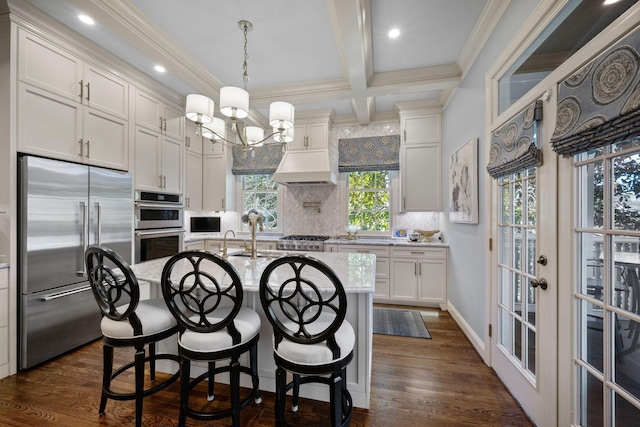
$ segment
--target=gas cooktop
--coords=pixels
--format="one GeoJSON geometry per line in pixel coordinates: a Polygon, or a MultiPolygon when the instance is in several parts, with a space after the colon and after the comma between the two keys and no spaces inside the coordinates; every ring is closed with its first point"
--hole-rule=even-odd
{"type": "Polygon", "coordinates": [[[276,245],[277,249],[284,250],[314,251],[324,251],[324,246],[323,242],[329,238],[329,236],[307,235],[291,235],[282,237],[278,240],[276,245]]]}

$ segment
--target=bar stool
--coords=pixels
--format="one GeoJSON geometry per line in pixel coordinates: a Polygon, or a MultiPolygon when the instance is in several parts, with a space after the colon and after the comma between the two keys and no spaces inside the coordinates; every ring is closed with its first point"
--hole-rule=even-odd
{"type": "Polygon", "coordinates": [[[277,426],[286,426],[285,413],[286,393],[293,389],[292,409],[295,413],[298,409],[300,384],[316,382],[329,385],[331,426],[348,426],[352,413],[352,399],[347,387],[347,365],[352,361],[355,342],[355,334],[352,326],[345,318],[347,307],[347,297],[341,282],[333,271],[324,263],[314,258],[305,256],[285,256],[272,261],[263,272],[260,282],[260,300],[266,316],[273,328],[274,357],[276,364],[276,393],[275,416],[277,426]],[[292,380],[287,384],[287,372],[292,372],[292,380]]]}
{"type": "Polygon", "coordinates": [[[136,426],[141,427],[143,398],[153,394],[165,388],[178,378],[178,372],[157,385],[144,389],[145,364],[149,362],[151,382],[155,382],[155,368],[157,360],[170,360],[178,362],[178,356],[173,354],[156,354],[156,343],[177,333],[179,327],[162,299],[140,300],[140,292],[137,279],[127,262],[118,254],[106,247],[94,246],[88,248],[85,253],[87,272],[92,290],[103,316],[101,323],[103,338],[103,374],[102,389],[99,413],[105,414],[107,399],[120,400],[135,400],[135,418],[136,426]],[[132,368],[134,369],[135,381],[135,391],[131,393],[113,391],[111,387],[112,380],[132,368]],[[113,373],[113,349],[118,347],[134,347],[136,351],[133,361],[121,366],[113,373]],[[145,356],[145,346],[148,346],[149,355],[145,356]]]}
{"type": "Polygon", "coordinates": [[[259,339],[260,317],[255,311],[243,306],[243,290],[241,280],[235,268],[228,262],[219,256],[204,251],[185,251],[172,256],[164,266],[161,281],[162,291],[166,304],[178,323],[180,330],[178,342],[180,361],[181,383],[179,425],[184,426],[188,417],[200,420],[212,420],[232,416],[233,426],[240,426],[240,410],[246,407],[253,398],[257,404],[261,402],[257,362],[257,344],[259,339]],[[197,409],[189,404],[189,396],[194,387],[204,380],[208,380],[208,400],[213,401],[215,374],[229,372],[231,405],[218,405],[210,410],[197,409]],[[208,371],[192,380],[190,376],[191,361],[207,361],[208,371]],[[249,375],[252,386],[247,396],[240,400],[240,373],[249,375]],[[241,366],[239,361],[240,355],[249,352],[250,367],[241,366]],[[228,364],[216,367],[216,361],[230,359],[228,364]]]}

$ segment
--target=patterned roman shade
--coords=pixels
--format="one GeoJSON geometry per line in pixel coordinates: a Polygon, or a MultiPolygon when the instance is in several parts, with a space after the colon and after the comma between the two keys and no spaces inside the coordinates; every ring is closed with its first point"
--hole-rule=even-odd
{"type": "Polygon", "coordinates": [[[390,135],[386,136],[340,139],[338,144],[339,158],[338,172],[368,171],[383,170],[399,170],[400,135],[390,135]]]}
{"type": "Polygon", "coordinates": [[[273,174],[276,170],[282,158],[282,148],[280,144],[268,144],[263,146],[245,150],[242,147],[236,146],[232,148],[232,155],[233,159],[232,172],[235,175],[266,174],[273,174]]]}
{"type": "Polygon", "coordinates": [[[556,126],[551,142],[554,150],[565,157],[594,149],[620,141],[640,132],[640,52],[640,30],[635,30],[559,84],[556,126]]]}
{"type": "Polygon", "coordinates": [[[488,173],[495,179],[542,163],[542,157],[541,152],[536,145],[537,137],[537,122],[542,119],[542,101],[537,100],[498,129],[492,133],[489,161],[487,168],[488,173]]]}

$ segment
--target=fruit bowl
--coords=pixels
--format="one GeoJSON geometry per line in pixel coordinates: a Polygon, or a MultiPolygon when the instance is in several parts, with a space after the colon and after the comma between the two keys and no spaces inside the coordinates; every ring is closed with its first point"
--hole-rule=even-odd
{"type": "Polygon", "coordinates": [[[430,242],[432,236],[439,232],[439,230],[427,230],[415,229],[414,232],[419,233],[421,237],[419,241],[426,242],[430,242]]]}

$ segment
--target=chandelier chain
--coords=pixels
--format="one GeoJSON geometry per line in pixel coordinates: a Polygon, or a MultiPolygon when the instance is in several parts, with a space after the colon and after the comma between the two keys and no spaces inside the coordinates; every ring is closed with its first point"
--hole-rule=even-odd
{"type": "Polygon", "coordinates": [[[248,70],[248,58],[249,58],[247,46],[247,40],[248,26],[246,22],[244,25],[244,54],[243,73],[242,77],[244,85],[244,89],[246,90],[246,86],[249,79],[248,70]]]}

